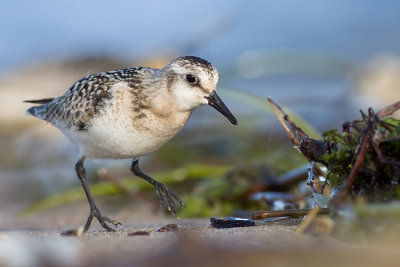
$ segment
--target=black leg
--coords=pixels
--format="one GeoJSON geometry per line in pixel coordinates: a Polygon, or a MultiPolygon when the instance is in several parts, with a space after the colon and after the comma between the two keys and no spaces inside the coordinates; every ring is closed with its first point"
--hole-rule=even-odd
{"type": "Polygon", "coordinates": [[[137,159],[133,159],[131,167],[131,171],[136,175],[144,179],[153,185],[154,185],[157,191],[158,196],[159,196],[161,208],[171,211],[172,214],[175,215],[176,211],[175,201],[179,203],[182,207],[186,207],[184,203],[177,194],[166,185],[162,183],[159,182],[148,175],[139,168],[139,160],[137,159]]]}
{"type": "Polygon", "coordinates": [[[76,164],[75,167],[77,175],[81,183],[87,197],[90,207],[90,213],[85,225],[84,230],[84,232],[87,232],[90,226],[93,217],[96,217],[100,224],[108,231],[116,231],[109,226],[105,223],[107,222],[117,226],[121,225],[122,224],[118,222],[107,217],[108,216],[103,216],[100,211],[97,207],[91,195],[87,181],[86,174],[86,172],[83,166],[84,161],[86,157],[82,157],[76,164]]]}

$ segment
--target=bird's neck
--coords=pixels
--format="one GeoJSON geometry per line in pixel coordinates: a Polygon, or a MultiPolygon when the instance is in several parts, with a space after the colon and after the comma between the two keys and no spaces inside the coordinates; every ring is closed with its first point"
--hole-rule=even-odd
{"type": "Polygon", "coordinates": [[[159,90],[152,92],[150,96],[147,98],[149,102],[150,110],[148,110],[157,117],[168,125],[172,127],[183,127],[186,123],[190,116],[193,110],[181,110],[177,102],[175,97],[169,92],[165,89],[159,89],[159,90]]]}

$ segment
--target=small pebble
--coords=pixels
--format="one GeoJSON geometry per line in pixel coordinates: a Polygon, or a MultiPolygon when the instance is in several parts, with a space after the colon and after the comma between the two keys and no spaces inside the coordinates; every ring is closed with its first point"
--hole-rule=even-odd
{"type": "Polygon", "coordinates": [[[68,230],[61,233],[62,236],[71,236],[82,237],[83,235],[83,231],[84,233],[83,227],[78,227],[80,228],[68,230]]]}
{"type": "Polygon", "coordinates": [[[146,236],[150,235],[150,232],[146,231],[136,231],[138,232],[133,232],[128,234],[128,236],[146,236]]]}
{"type": "Polygon", "coordinates": [[[246,219],[234,217],[210,217],[211,225],[216,228],[227,228],[242,227],[255,226],[255,222],[254,221],[250,219],[246,219]]]}
{"type": "Polygon", "coordinates": [[[159,232],[174,232],[178,230],[179,229],[179,225],[175,224],[168,224],[162,227],[157,230],[159,232]]]}

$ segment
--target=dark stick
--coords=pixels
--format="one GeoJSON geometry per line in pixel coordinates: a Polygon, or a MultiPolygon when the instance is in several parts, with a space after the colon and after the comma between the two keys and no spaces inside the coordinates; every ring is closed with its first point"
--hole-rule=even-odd
{"type": "MultiPolygon", "coordinates": [[[[271,106],[278,119],[282,125],[285,129],[289,137],[294,144],[299,148],[300,148],[300,141],[296,138],[294,133],[292,132],[295,132],[297,136],[299,136],[302,138],[310,138],[303,130],[296,126],[294,122],[290,119],[289,115],[285,113],[283,109],[269,97],[267,99],[271,106]],[[292,129],[290,130],[284,122],[279,113],[280,111],[284,120],[288,122],[292,129]]],[[[314,165],[314,169],[315,169],[317,175],[321,176],[326,177],[326,173],[321,170],[318,165],[314,165]]],[[[312,161],[309,157],[303,154],[310,162],[312,161]]]]}
{"type": "Polygon", "coordinates": [[[276,115],[281,124],[284,128],[292,142],[298,147],[300,147],[300,143],[293,133],[287,126],[284,122],[276,108],[283,114],[285,120],[288,121],[289,117],[282,109],[279,105],[274,102],[271,98],[267,98],[268,102],[270,103],[271,107],[276,115]]]}

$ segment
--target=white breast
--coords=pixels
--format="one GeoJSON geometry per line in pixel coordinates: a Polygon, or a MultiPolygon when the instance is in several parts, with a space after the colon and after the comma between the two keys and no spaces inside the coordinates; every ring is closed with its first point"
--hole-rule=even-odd
{"type": "Polygon", "coordinates": [[[175,119],[173,124],[169,119],[157,116],[150,111],[152,110],[146,110],[145,117],[139,118],[135,118],[132,95],[128,91],[128,86],[124,83],[119,83],[113,87],[112,92],[113,97],[108,105],[97,115],[90,121],[90,126],[87,130],[81,131],[77,129],[68,129],[68,131],[63,131],[68,138],[79,146],[81,156],[85,156],[91,158],[111,158],[116,159],[129,158],[133,158],[145,155],[157,149],[170,139],[183,127],[191,113],[174,114],[175,119]]]}

